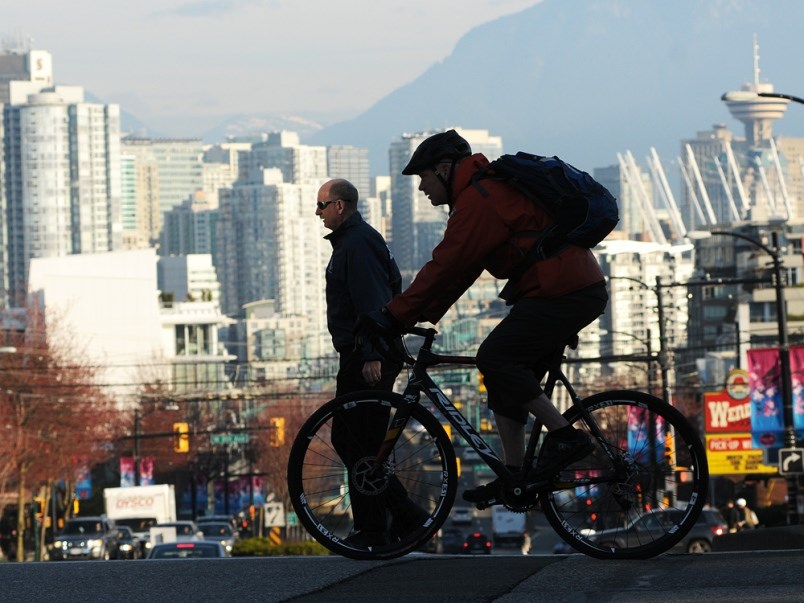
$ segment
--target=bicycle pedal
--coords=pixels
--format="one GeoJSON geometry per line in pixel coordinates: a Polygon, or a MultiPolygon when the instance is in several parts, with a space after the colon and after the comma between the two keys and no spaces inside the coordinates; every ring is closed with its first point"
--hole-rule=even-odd
{"type": "Polygon", "coordinates": [[[489,500],[476,503],[474,507],[478,510],[484,510],[493,506],[503,504],[503,502],[494,498],[489,500]]]}

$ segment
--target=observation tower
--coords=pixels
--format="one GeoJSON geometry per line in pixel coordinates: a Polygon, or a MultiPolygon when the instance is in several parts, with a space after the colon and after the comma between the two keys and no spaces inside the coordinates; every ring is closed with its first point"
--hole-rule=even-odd
{"type": "Polygon", "coordinates": [[[741,90],[728,92],[722,97],[733,117],[742,122],[745,127],[745,137],[750,146],[759,146],[762,141],[766,141],[772,138],[772,122],[782,117],[786,111],[789,100],[784,98],[756,96],[760,93],[773,93],[773,85],[769,83],[759,83],[759,46],[754,35],[753,47],[754,69],[754,79],[752,83],[743,84],[741,90]]]}

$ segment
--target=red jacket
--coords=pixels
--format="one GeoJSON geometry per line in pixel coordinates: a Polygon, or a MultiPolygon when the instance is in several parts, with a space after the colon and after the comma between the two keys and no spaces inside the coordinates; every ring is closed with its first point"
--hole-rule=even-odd
{"type": "MultiPolygon", "coordinates": [[[[480,275],[485,268],[494,278],[505,279],[511,276],[534,241],[533,236],[518,234],[527,231],[542,231],[552,223],[547,214],[522,194],[503,182],[487,179],[481,180],[485,195],[472,182],[472,176],[490,162],[481,154],[476,154],[460,162],[453,180],[453,204],[442,241],[433,250],[432,259],[424,265],[408,288],[389,302],[386,309],[406,327],[422,320],[435,324],[480,275]]],[[[605,280],[603,274],[591,250],[571,245],[557,255],[535,263],[522,276],[516,289],[517,297],[556,298],[605,280]]]]}

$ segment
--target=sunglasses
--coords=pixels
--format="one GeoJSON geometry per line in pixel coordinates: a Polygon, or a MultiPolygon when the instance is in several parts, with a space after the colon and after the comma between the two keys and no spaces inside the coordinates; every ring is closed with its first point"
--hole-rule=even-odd
{"type": "Polygon", "coordinates": [[[317,209],[322,211],[329,205],[335,203],[341,199],[334,199],[336,200],[326,201],[327,202],[321,201],[317,201],[316,203],[317,209]]]}

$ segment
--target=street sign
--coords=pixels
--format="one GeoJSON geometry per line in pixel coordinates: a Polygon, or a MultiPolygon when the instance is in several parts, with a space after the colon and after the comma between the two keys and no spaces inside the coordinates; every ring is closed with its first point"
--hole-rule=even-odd
{"type": "Polygon", "coordinates": [[[286,523],[288,527],[293,527],[299,525],[298,516],[294,511],[289,511],[286,515],[286,523]]]}
{"type": "Polygon", "coordinates": [[[221,434],[210,434],[210,442],[212,445],[237,444],[248,443],[249,439],[249,434],[245,433],[240,433],[230,434],[225,433],[221,434]]]}
{"type": "Polygon", "coordinates": [[[264,525],[267,527],[284,527],[286,523],[284,504],[279,502],[264,503],[264,525]]]}
{"type": "Polygon", "coordinates": [[[799,474],[804,473],[804,448],[779,448],[779,468],[780,474],[788,475],[793,474],[799,474]]]}

